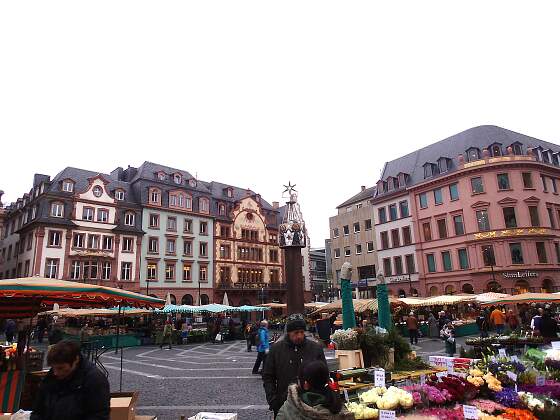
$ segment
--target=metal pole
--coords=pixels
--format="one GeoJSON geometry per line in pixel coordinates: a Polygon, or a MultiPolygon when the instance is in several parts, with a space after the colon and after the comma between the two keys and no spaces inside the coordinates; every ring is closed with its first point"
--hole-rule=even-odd
{"type": "Polygon", "coordinates": [[[121,309],[121,305],[119,304],[118,310],[117,321],[117,334],[116,339],[115,354],[117,354],[119,346],[120,326],[121,309]]]}
{"type": "Polygon", "coordinates": [[[123,367],[123,349],[121,346],[120,364],[120,384],[119,391],[122,392],[122,385],[123,367]]]}
{"type": "Polygon", "coordinates": [[[200,277],[198,280],[198,304],[200,307],[201,303],[201,296],[200,281],[200,277]]]}

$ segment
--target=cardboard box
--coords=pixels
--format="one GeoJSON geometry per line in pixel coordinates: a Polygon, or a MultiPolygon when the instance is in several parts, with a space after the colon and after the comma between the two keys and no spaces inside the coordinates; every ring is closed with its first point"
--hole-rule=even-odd
{"type": "Polygon", "coordinates": [[[124,392],[122,393],[111,393],[110,408],[110,420],[135,420],[135,408],[138,396],[138,392],[124,392]]]}

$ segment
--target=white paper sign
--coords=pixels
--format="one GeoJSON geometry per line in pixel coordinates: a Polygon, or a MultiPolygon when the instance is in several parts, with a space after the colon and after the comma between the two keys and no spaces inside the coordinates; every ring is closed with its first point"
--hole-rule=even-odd
{"type": "Polygon", "coordinates": [[[376,387],[384,387],[385,385],[385,370],[383,369],[376,369],[374,375],[374,382],[376,387]]]}
{"type": "Polygon", "coordinates": [[[346,402],[349,402],[349,398],[347,389],[343,389],[344,399],[345,397],[346,402]]]}
{"type": "Polygon", "coordinates": [[[551,341],[552,348],[556,350],[560,350],[560,341],[553,341],[552,343],[551,341]]]}
{"type": "Polygon", "coordinates": [[[439,378],[441,378],[447,375],[446,374],[445,372],[438,372],[437,374],[436,372],[436,376],[439,378]]]}
{"type": "Polygon", "coordinates": [[[519,361],[518,357],[516,355],[512,355],[511,358],[512,361],[517,362],[519,361]]]}
{"type": "Polygon", "coordinates": [[[426,375],[420,375],[420,383],[422,386],[425,385],[426,381],[426,375]]]}
{"type": "Polygon", "coordinates": [[[506,350],[504,348],[500,348],[499,351],[499,355],[502,357],[507,357],[506,350]]]}
{"type": "Polygon", "coordinates": [[[544,386],[545,384],[545,377],[543,376],[537,376],[536,379],[536,385],[539,386],[544,386]]]}
{"type": "Polygon", "coordinates": [[[492,362],[496,362],[496,357],[495,356],[491,356],[491,360],[492,362]]]}
{"type": "Polygon", "coordinates": [[[453,360],[448,360],[447,363],[447,372],[451,374],[452,373],[454,372],[454,364],[453,360]]]}
{"type": "Polygon", "coordinates": [[[463,410],[464,418],[467,419],[472,419],[477,420],[478,418],[478,412],[476,407],[475,406],[463,405],[463,410]]]}
{"type": "Polygon", "coordinates": [[[392,410],[379,410],[379,420],[395,420],[396,416],[396,412],[392,410]]]}
{"type": "Polygon", "coordinates": [[[507,371],[506,373],[508,377],[514,381],[515,383],[517,380],[517,375],[514,373],[510,371],[507,371]]]}

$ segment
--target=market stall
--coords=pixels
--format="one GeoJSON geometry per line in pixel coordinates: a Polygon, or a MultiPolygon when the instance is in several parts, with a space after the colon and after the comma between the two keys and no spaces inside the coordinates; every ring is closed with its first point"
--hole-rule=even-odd
{"type": "MultiPolygon", "coordinates": [[[[9,349],[3,348],[4,358],[9,350],[8,363],[1,364],[6,371],[0,373],[0,400],[11,402],[10,410],[4,411],[15,411],[20,405],[20,400],[30,402],[36,390],[29,385],[39,383],[30,377],[34,375],[33,368],[41,369],[43,365],[43,354],[37,354],[29,344],[33,317],[43,311],[51,310],[56,303],[71,308],[95,307],[100,308],[129,307],[150,309],[163,307],[163,300],[119,289],[102,286],[37,277],[0,280],[0,318],[18,319],[21,323],[16,347],[9,349]]],[[[119,331],[117,326],[117,337],[119,331]]]]}

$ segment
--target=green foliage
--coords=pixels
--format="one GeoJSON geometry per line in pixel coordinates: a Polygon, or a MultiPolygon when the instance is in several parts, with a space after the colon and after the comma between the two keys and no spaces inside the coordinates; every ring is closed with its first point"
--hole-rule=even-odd
{"type": "Polygon", "coordinates": [[[395,363],[394,371],[411,371],[424,369],[428,369],[431,367],[419,357],[412,359],[402,359],[395,363]]]}
{"type": "Polygon", "coordinates": [[[399,334],[396,328],[392,328],[388,333],[384,335],[386,346],[394,348],[395,354],[395,363],[407,357],[407,355],[411,352],[411,348],[406,338],[405,338],[399,334]]]}
{"type": "Polygon", "coordinates": [[[394,348],[395,364],[403,360],[408,359],[408,355],[411,351],[408,341],[398,333],[396,329],[392,329],[386,334],[377,334],[374,329],[368,329],[361,334],[359,340],[361,349],[364,357],[364,361],[367,366],[382,366],[388,361],[389,348],[394,348]]]}

